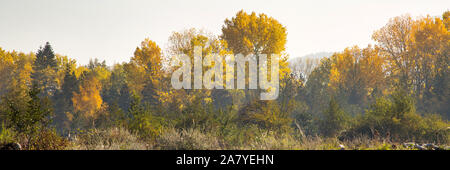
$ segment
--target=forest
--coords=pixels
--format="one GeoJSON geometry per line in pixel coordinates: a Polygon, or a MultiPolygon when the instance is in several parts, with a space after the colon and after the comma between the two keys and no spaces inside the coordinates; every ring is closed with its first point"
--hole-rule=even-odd
{"type": "MultiPolygon", "coordinates": [[[[223,22],[221,35],[215,35],[203,30],[194,28],[174,32],[168,39],[168,49],[163,49],[148,37],[143,39],[128,62],[107,65],[105,61],[93,59],[86,65],[79,65],[76,60],[61,54],[47,42],[33,52],[6,51],[0,48],[0,146],[16,142],[23,150],[231,150],[290,150],[379,149],[383,150],[398,149],[449,149],[450,139],[450,100],[449,70],[450,34],[449,29],[450,11],[443,12],[441,16],[417,16],[404,15],[391,18],[388,23],[370,35],[375,43],[366,47],[352,46],[324,57],[291,58],[285,51],[288,31],[278,20],[263,13],[248,12],[241,10],[223,22]],[[279,63],[279,97],[275,100],[259,100],[260,89],[174,89],[171,84],[172,73],[179,67],[178,54],[185,54],[193,60],[194,46],[201,46],[203,56],[214,53],[225,54],[277,54],[281,56],[279,63]]],[[[227,79],[235,79],[237,75],[224,73],[227,79]]]]}

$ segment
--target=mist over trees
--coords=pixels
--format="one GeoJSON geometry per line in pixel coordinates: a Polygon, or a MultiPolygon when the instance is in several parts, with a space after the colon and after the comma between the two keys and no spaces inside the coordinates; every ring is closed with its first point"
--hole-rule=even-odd
{"type": "MultiPolygon", "coordinates": [[[[352,46],[335,53],[317,54],[313,57],[297,58],[290,60],[285,48],[288,30],[274,18],[266,15],[239,11],[236,15],[224,21],[221,35],[214,35],[194,28],[173,33],[168,39],[168,49],[163,49],[148,37],[137,47],[130,61],[108,66],[105,61],[91,60],[88,65],[78,65],[75,60],[57,53],[48,42],[35,53],[25,53],[0,49],[0,143],[19,142],[27,149],[109,149],[99,144],[111,138],[110,149],[333,149],[324,146],[313,142],[325,144],[330,140],[346,142],[358,139],[396,143],[403,142],[427,142],[446,145],[450,142],[449,119],[450,118],[449,57],[450,48],[449,11],[438,17],[429,16],[416,18],[406,15],[395,17],[373,33],[372,38],[376,43],[365,47],[352,46]],[[223,61],[226,54],[256,54],[254,59],[258,62],[259,54],[278,54],[282,56],[279,62],[280,94],[276,100],[268,101],[258,100],[259,90],[217,89],[173,89],[170,82],[172,74],[179,66],[180,61],[176,54],[186,54],[194,63],[194,46],[201,46],[203,57],[217,52],[223,61]],[[75,141],[72,136],[80,136],[75,141]]],[[[224,82],[237,77],[224,65],[224,82]]],[[[215,62],[210,66],[203,66],[202,71],[215,67],[215,62]]]]}

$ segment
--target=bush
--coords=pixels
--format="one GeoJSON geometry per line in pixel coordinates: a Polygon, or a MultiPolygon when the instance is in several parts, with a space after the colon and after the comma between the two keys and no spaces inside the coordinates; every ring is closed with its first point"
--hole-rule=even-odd
{"type": "Polygon", "coordinates": [[[292,118],[287,113],[281,112],[278,103],[275,101],[256,101],[250,103],[239,111],[238,116],[238,120],[241,125],[257,125],[259,128],[271,131],[278,131],[283,133],[291,131],[292,118]]]}
{"type": "Polygon", "coordinates": [[[158,137],[161,133],[162,127],[162,123],[165,119],[155,116],[149,114],[141,113],[142,114],[135,115],[130,121],[129,125],[129,129],[133,132],[137,133],[141,139],[152,141],[158,137]]]}
{"type": "Polygon", "coordinates": [[[318,123],[319,125],[319,131],[323,136],[328,137],[334,137],[340,134],[343,130],[349,126],[349,124],[350,116],[345,113],[334,99],[330,100],[329,109],[325,110],[321,118],[318,123]]]}
{"type": "Polygon", "coordinates": [[[51,104],[48,98],[46,97],[43,98],[39,97],[40,91],[34,84],[33,87],[28,91],[28,95],[20,99],[15,99],[11,100],[7,98],[3,101],[6,106],[4,111],[4,115],[7,128],[10,128],[17,132],[17,138],[22,139],[21,141],[24,148],[31,149],[36,146],[39,141],[43,137],[48,136],[42,133],[46,131],[49,126],[51,122],[51,117],[53,114],[51,104]]]}
{"type": "Polygon", "coordinates": [[[11,143],[16,142],[15,135],[16,137],[16,134],[14,130],[10,128],[7,128],[3,123],[0,129],[0,146],[7,143],[11,143]]]}
{"type": "Polygon", "coordinates": [[[390,141],[397,142],[415,141],[418,142],[449,143],[449,132],[447,128],[450,125],[439,117],[429,115],[431,116],[422,117],[416,113],[413,98],[403,94],[399,93],[393,95],[389,98],[379,98],[369,109],[365,115],[360,117],[356,126],[352,128],[342,135],[340,139],[350,139],[361,135],[365,135],[373,139],[386,139],[390,141]]]}
{"type": "Polygon", "coordinates": [[[131,131],[131,132],[139,134],[140,137],[145,140],[153,140],[160,135],[162,126],[163,119],[164,118],[153,115],[152,114],[149,109],[141,104],[141,100],[140,96],[133,92],[132,99],[130,106],[128,110],[128,114],[132,117],[128,120],[128,127],[131,131]]]}
{"type": "Polygon", "coordinates": [[[70,142],[66,139],[58,135],[54,129],[50,130],[51,129],[45,129],[47,130],[42,130],[38,135],[36,139],[31,143],[29,149],[34,150],[62,150],[67,149],[70,144],[70,142]]]}

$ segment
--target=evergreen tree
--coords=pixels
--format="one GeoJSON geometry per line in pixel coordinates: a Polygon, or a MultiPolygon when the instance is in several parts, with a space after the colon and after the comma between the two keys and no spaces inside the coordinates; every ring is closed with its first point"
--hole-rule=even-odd
{"type": "Polygon", "coordinates": [[[29,150],[33,144],[39,140],[39,132],[40,132],[48,128],[50,124],[52,119],[51,119],[53,112],[50,101],[46,98],[42,98],[38,96],[40,90],[34,85],[29,91],[26,101],[20,100],[11,100],[7,101],[9,107],[6,112],[6,122],[8,122],[8,126],[13,129],[28,140],[26,146],[29,150]]]}
{"type": "Polygon", "coordinates": [[[43,48],[41,47],[36,54],[36,59],[34,65],[36,70],[42,70],[48,67],[55,68],[56,68],[57,64],[54,52],[49,42],[46,42],[46,44],[43,48]]]}
{"type": "Polygon", "coordinates": [[[334,98],[332,98],[329,104],[329,106],[327,110],[323,113],[322,118],[319,122],[319,130],[323,136],[328,137],[334,137],[340,134],[342,130],[344,130],[347,126],[349,121],[349,117],[342,109],[339,105],[334,98]]]}
{"type": "Polygon", "coordinates": [[[48,41],[44,47],[44,48],[41,47],[36,54],[36,58],[33,65],[33,74],[31,75],[32,79],[32,83],[39,89],[40,89],[42,93],[41,95],[44,96],[52,96],[55,92],[57,88],[56,76],[57,74],[57,62],[55,58],[55,55],[51,46],[48,41]]]}
{"type": "Polygon", "coordinates": [[[73,92],[76,92],[78,88],[78,82],[75,73],[71,70],[70,66],[66,67],[64,79],[61,88],[55,95],[53,99],[54,99],[55,103],[55,123],[58,129],[58,130],[62,130],[70,128],[69,121],[67,113],[68,114],[73,111],[73,104],[72,100],[73,96],[73,92]]]}

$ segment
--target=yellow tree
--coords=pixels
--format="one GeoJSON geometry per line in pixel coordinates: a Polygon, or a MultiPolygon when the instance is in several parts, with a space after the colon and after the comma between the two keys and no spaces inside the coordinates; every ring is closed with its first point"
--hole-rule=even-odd
{"type": "Polygon", "coordinates": [[[383,95],[389,92],[388,86],[386,80],[386,61],[384,56],[380,54],[380,50],[377,46],[373,48],[370,46],[362,50],[363,58],[359,62],[361,65],[360,70],[361,68],[361,74],[364,79],[365,91],[366,95],[375,97],[378,95],[383,95]]]}
{"type": "Polygon", "coordinates": [[[143,72],[141,73],[145,76],[143,80],[144,82],[142,94],[143,94],[144,100],[148,101],[153,104],[157,104],[158,98],[158,92],[161,88],[161,81],[163,76],[162,63],[162,55],[160,47],[154,42],[149,39],[145,39],[145,40],[141,42],[141,46],[136,48],[134,55],[131,59],[131,63],[136,65],[138,68],[136,69],[143,72]]]}
{"type": "Polygon", "coordinates": [[[411,30],[413,21],[409,15],[402,16],[396,17],[390,20],[387,25],[376,31],[373,33],[372,37],[378,44],[381,48],[382,52],[384,52],[388,62],[389,62],[389,67],[388,69],[389,73],[393,78],[394,83],[398,85],[400,89],[411,90],[412,81],[411,80],[411,71],[414,67],[414,62],[410,53],[407,53],[411,47],[411,30]]]}
{"type": "Polygon", "coordinates": [[[12,80],[11,78],[14,70],[15,65],[14,64],[14,56],[10,54],[11,53],[5,51],[0,48],[0,87],[1,91],[0,92],[0,96],[2,96],[6,93],[7,93],[12,80]]]}
{"type": "Polygon", "coordinates": [[[449,59],[450,45],[450,34],[445,24],[445,20],[449,20],[444,15],[444,21],[440,18],[427,16],[428,17],[421,18],[414,22],[411,29],[411,47],[410,52],[413,56],[414,68],[412,71],[412,75],[413,84],[417,99],[419,102],[419,109],[424,109],[428,112],[433,112],[438,110],[440,112],[446,112],[446,109],[441,108],[448,108],[445,103],[448,103],[448,96],[450,96],[448,88],[449,59]],[[422,108],[421,105],[426,106],[433,103],[434,107],[426,107],[422,108]],[[432,99],[431,102],[427,100],[432,99]]]}
{"type": "Polygon", "coordinates": [[[340,95],[347,97],[350,103],[363,103],[369,97],[377,94],[381,94],[385,88],[385,75],[384,66],[385,68],[384,58],[379,53],[378,49],[370,46],[361,50],[357,46],[350,48],[346,48],[343,52],[334,54],[331,58],[331,68],[329,78],[329,86],[340,95]]]}
{"type": "Polygon", "coordinates": [[[420,19],[413,24],[411,32],[411,52],[414,57],[415,68],[413,73],[414,77],[413,78],[416,90],[420,95],[423,91],[427,91],[431,90],[431,82],[434,77],[439,73],[437,72],[447,69],[443,64],[448,63],[448,50],[450,43],[450,35],[441,19],[439,18],[426,17],[421,19],[420,19]]]}
{"type": "MultiPolygon", "coordinates": [[[[5,51],[0,48],[0,97],[8,93],[13,91],[19,93],[14,95],[25,96],[28,88],[31,84],[31,80],[30,76],[32,72],[32,66],[34,58],[34,54],[29,54],[27,55],[23,53],[18,53],[14,51],[10,52],[5,51]]],[[[18,97],[20,96],[15,96],[18,97]]]]}
{"type": "Polygon", "coordinates": [[[447,29],[448,30],[450,22],[450,11],[446,11],[446,13],[445,11],[442,17],[444,23],[447,29]]]}
{"type": "Polygon", "coordinates": [[[153,41],[148,38],[141,42],[141,46],[136,48],[136,49],[134,53],[134,57],[131,58],[131,61],[135,63],[139,66],[144,68],[147,72],[149,72],[151,76],[157,76],[160,72],[162,66],[161,62],[162,58],[162,55],[160,47],[153,41]]]}
{"type": "Polygon", "coordinates": [[[286,29],[283,25],[273,18],[268,16],[265,14],[260,14],[258,15],[254,12],[248,14],[241,9],[231,20],[227,19],[225,20],[225,24],[222,29],[222,38],[227,41],[228,45],[232,51],[236,54],[241,53],[245,55],[252,53],[257,54],[278,54],[285,50],[286,38],[287,34],[286,29]]]}
{"type": "Polygon", "coordinates": [[[419,105],[419,109],[430,108],[426,106],[427,98],[431,98],[435,94],[440,94],[435,96],[439,102],[434,101],[435,108],[445,108],[440,110],[446,113],[448,107],[443,104],[442,107],[436,105],[439,103],[447,103],[448,90],[448,63],[449,61],[448,56],[450,43],[449,42],[448,21],[448,11],[443,14],[442,18],[429,16],[420,18],[413,20],[408,16],[403,16],[394,18],[385,26],[374,33],[373,38],[380,46],[389,63],[389,67],[387,68],[388,74],[394,84],[399,85],[398,88],[402,90],[406,90],[410,93],[415,95],[419,105]]]}
{"type": "Polygon", "coordinates": [[[143,67],[139,67],[139,66],[131,62],[129,63],[124,63],[124,68],[126,75],[127,85],[129,86],[130,90],[131,91],[135,91],[135,92],[140,94],[143,91],[146,81],[145,69],[143,67]]]}
{"type": "MultiPolygon", "coordinates": [[[[253,54],[255,58],[251,58],[257,62],[257,69],[260,66],[259,59],[262,53],[267,55],[268,65],[271,65],[270,61],[273,54],[282,56],[279,61],[279,75],[281,82],[287,82],[282,80],[284,80],[290,72],[287,61],[288,55],[283,53],[285,49],[287,30],[279,21],[262,13],[260,15],[253,12],[249,14],[241,10],[232,19],[226,19],[222,29],[222,33],[221,38],[226,41],[229,49],[235,54],[241,54],[245,56],[249,54],[253,54]]],[[[258,119],[262,117],[266,117],[277,112],[276,109],[259,108],[255,116],[250,116],[254,119],[258,119]]],[[[271,106],[278,103],[271,103],[275,101],[258,101],[256,102],[248,102],[249,106],[244,107],[242,113],[247,113],[246,108],[259,105],[264,106],[271,106]]],[[[253,90],[246,90],[245,93],[247,97],[247,100],[255,100],[261,91],[262,90],[251,91],[253,90]]],[[[265,70],[256,69],[256,71],[258,76],[260,71],[269,71],[268,78],[271,78],[271,69],[265,70]]],[[[287,114],[284,114],[277,118],[277,120],[283,120],[287,114]]],[[[250,83],[250,78],[249,73],[245,73],[247,78],[250,83]]],[[[245,114],[240,116],[243,121],[246,116],[245,114]]],[[[258,80],[262,77],[257,77],[256,82],[260,85],[258,80]]],[[[246,67],[249,67],[249,63],[246,63],[246,67]]],[[[282,88],[286,84],[280,84],[282,88]]],[[[281,99],[280,101],[285,101],[285,99],[281,99]]],[[[281,110],[286,110],[285,108],[281,108],[281,110]]],[[[273,108],[279,108],[278,107],[271,107],[273,108]]],[[[265,122],[267,121],[263,120],[261,121],[265,122]]]]}
{"type": "Polygon", "coordinates": [[[288,55],[284,53],[287,34],[286,28],[277,20],[262,13],[257,15],[254,11],[250,15],[242,10],[236,14],[236,16],[230,19],[226,19],[222,29],[222,33],[221,38],[225,40],[230,50],[235,54],[242,54],[245,56],[249,54],[255,54],[257,63],[259,60],[259,54],[267,54],[269,62],[272,54],[277,54],[281,55],[279,66],[280,78],[281,79],[285,78],[290,72],[287,61],[288,55]]]}
{"type": "MultiPolygon", "coordinates": [[[[168,60],[169,67],[167,72],[171,73],[180,67],[181,67],[180,63],[179,54],[185,54],[190,58],[190,62],[194,63],[194,59],[195,47],[201,47],[201,51],[198,52],[202,54],[202,57],[206,57],[212,53],[221,53],[222,49],[220,48],[220,44],[221,45],[215,37],[201,30],[193,29],[194,28],[179,32],[175,32],[169,37],[169,41],[168,54],[170,55],[168,60]]],[[[177,111],[183,111],[187,106],[208,104],[212,102],[211,95],[211,91],[209,90],[196,89],[192,90],[181,89],[177,90],[173,89],[166,89],[161,95],[160,101],[172,110],[176,108],[177,111]]],[[[202,73],[203,73],[213,66],[202,66],[202,73]]],[[[170,78],[166,76],[166,85],[170,86],[170,78]]],[[[194,82],[194,78],[195,77],[191,76],[191,83],[194,82]]],[[[191,70],[194,70],[194,65],[191,65],[191,70]]]]}
{"type": "Polygon", "coordinates": [[[82,78],[78,91],[73,93],[73,97],[72,99],[74,110],[83,118],[87,120],[91,121],[91,126],[95,127],[95,119],[99,116],[99,112],[102,107],[103,101],[100,92],[102,87],[100,82],[96,76],[91,72],[87,73],[85,72],[82,78]]]}

